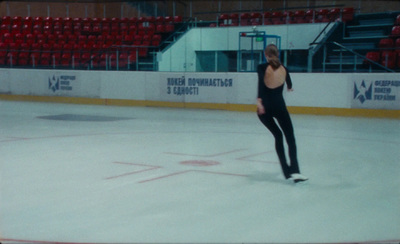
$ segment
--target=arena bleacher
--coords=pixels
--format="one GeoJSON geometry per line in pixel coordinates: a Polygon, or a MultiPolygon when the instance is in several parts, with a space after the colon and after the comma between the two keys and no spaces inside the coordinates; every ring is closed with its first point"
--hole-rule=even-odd
{"type": "Polygon", "coordinates": [[[108,18],[87,18],[37,17],[5,16],[1,18],[0,33],[0,65],[5,66],[38,67],[53,67],[64,68],[68,67],[81,68],[105,68],[108,61],[111,68],[116,68],[118,61],[118,67],[128,69],[130,65],[135,63],[138,58],[144,58],[148,56],[150,50],[158,48],[163,40],[175,30],[175,26],[182,22],[182,16],[166,17],[160,16],[156,17],[108,18]],[[116,57],[116,48],[120,52],[116,57]]]}
{"type": "MultiPolygon", "coordinates": [[[[154,62],[154,54],[166,46],[167,41],[186,20],[181,16],[148,16],[125,18],[85,18],[51,17],[3,16],[0,21],[0,67],[39,68],[131,70],[140,70],[137,65],[139,58],[143,62],[154,62]]],[[[219,15],[218,20],[208,25],[209,28],[226,28],[239,26],[282,25],[339,22],[345,23],[348,29],[359,28],[354,8],[345,7],[341,8],[297,10],[289,11],[279,11],[236,13],[223,13],[219,15]]],[[[372,48],[361,52],[365,57],[360,64],[371,70],[378,64],[393,70],[400,70],[400,14],[398,14],[391,27],[391,33],[374,42],[372,48]]]]}

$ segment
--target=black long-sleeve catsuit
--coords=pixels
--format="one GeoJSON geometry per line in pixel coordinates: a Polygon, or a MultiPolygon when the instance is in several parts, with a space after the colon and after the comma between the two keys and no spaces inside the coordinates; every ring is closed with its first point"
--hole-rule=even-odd
{"type": "MultiPolygon", "coordinates": [[[[275,146],[284,175],[286,179],[290,178],[291,174],[300,173],[297,158],[297,152],[293,126],[282,94],[285,83],[275,89],[268,88],[265,84],[264,79],[265,73],[269,64],[265,63],[259,65],[257,70],[258,76],[258,98],[262,99],[262,103],[265,109],[265,113],[258,116],[261,121],[272,133],[275,139],[275,146]],[[281,129],[282,129],[288,145],[289,150],[290,166],[287,162],[285,154],[283,137],[281,129]],[[279,122],[279,127],[275,121],[274,117],[279,122]]],[[[285,67],[286,73],[286,82],[289,89],[292,89],[292,82],[289,73],[285,67]]]]}

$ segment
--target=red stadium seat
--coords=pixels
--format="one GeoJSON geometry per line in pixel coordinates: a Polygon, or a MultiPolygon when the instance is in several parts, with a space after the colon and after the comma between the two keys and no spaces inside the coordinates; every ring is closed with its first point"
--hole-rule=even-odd
{"type": "Polygon", "coordinates": [[[66,66],[70,66],[71,64],[72,58],[71,53],[65,53],[61,56],[61,60],[60,64],[65,67],[66,66]]]}
{"type": "Polygon", "coordinates": [[[392,29],[391,33],[391,37],[399,37],[400,35],[400,26],[394,26],[392,29]]]}
{"type": "Polygon", "coordinates": [[[121,35],[127,35],[128,34],[128,30],[129,30],[127,25],[121,23],[120,32],[121,35]]]}
{"type": "Polygon", "coordinates": [[[2,35],[6,33],[9,33],[10,31],[10,26],[5,24],[2,24],[0,27],[0,35],[2,35]]]}
{"type": "Polygon", "coordinates": [[[148,53],[148,48],[146,47],[140,47],[139,50],[139,57],[147,57],[148,53]]]}
{"type": "Polygon", "coordinates": [[[15,34],[14,35],[18,33],[21,33],[21,30],[22,26],[20,25],[15,24],[11,26],[11,34],[15,34]]]}
{"type": "Polygon", "coordinates": [[[395,47],[397,51],[400,51],[400,37],[396,39],[395,43],[395,47]]]}
{"type": "Polygon", "coordinates": [[[121,53],[119,56],[119,66],[118,68],[126,69],[128,64],[128,54],[126,53],[121,53]]]}
{"type": "Polygon", "coordinates": [[[104,53],[102,54],[101,54],[99,59],[99,63],[98,63],[100,67],[104,67],[108,66],[109,60],[109,55],[105,53],[104,53]]]}
{"type": "Polygon", "coordinates": [[[169,16],[166,16],[164,19],[165,23],[173,23],[173,17],[169,16]]]}
{"type": "Polygon", "coordinates": [[[120,29],[119,24],[114,24],[114,22],[111,26],[110,33],[112,35],[119,35],[120,31],[120,29]]]}
{"type": "Polygon", "coordinates": [[[282,18],[283,17],[282,21],[283,19],[284,23],[291,24],[289,23],[293,23],[293,19],[294,13],[291,11],[285,11],[283,14],[282,18]]]}
{"type": "Polygon", "coordinates": [[[379,42],[378,47],[381,48],[392,48],[394,47],[394,43],[393,39],[389,38],[383,38],[385,39],[381,39],[379,42]]]}
{"type": "MultiPolygon", "coordinates": [[[[155,33],[165,33],[166,31],[166,26],[163,24],[160,24],[156,25],[156,28],[155,33]]],[[[135,33],[136,35],[136,32],[135,33]]]]}
{"type": "Polygon", "coordinates": [[[152,38],[151,42],[151,46],[159,46],[161,42],[161,36],[159,35],[154,35],[152,38]]]}
{"type": "Polygon", "coordinates": [[[44,66],[50,66],[48,65],[52,64],[51,56],[50,53],[43,53],[40,55],[40,59],[38,63],[38,64],[44,66]]]}
{"type": "Polygon", "coordinates": [[[134,39],[134,35],[127,35],[123,37],[123,44],[127,45],[131,45],[132,44],[134,39]]]}
{"type": "Polygon", "coordinates": [[[143,36],[139,35],[136,35],[134,36],[133,45],[138,46],[142,44],[143,36]]]}
{"type": "Polygon", "coordinates": [[[276,12],[272,12],[271,19],[272,24],[282,24],[286,23],[282,20],[283,14],[283,13],[279,11],[274,11],[276,12]]]}
{"type": "Polygon", "coordinates": [[[43,18],[41,17],[35,17],[33,20],[32,26],[33,24],[33,26],[37,25],[42,26],[43,24],[43,18]]]}
{"type": "Polygon", "coordinates": [[[400,25],[400,13],[396,18],[395,25],[400,25]]]}
{"type": "MultiPolygon", "coordinates": [[[[110,68],[115,69],[117,68],[117,55],[115,53],[111,53],[108,58],[108,64],[110,68]]],[[[119,59],[118,61],[118,66],[119,64],[119,59]]]]}
{"type": "Polygon", "coordinates": [[[344,8],[342,11],[342,21],[344,22],[348,22],[353,20],[354,18],[354,8],[344,8]]]}
{"type": "Polygon", "coordinates": [[[79,52],[73,52],[75,53],[71,53],[69,64],[72,68],[76,68],[81,66],[81,53],[79,52]]]}
{"type": "Polygon", "coordinates": [[[42,49],[41,50],[46,52],[50,52],[52,49],[52,45],[51,45],[47,43],[43,43],[42,45],[42,49]]]}
{"type": "Polygon", "coordinates": [[[251,13],[250,18],[250,24],[254,26],[255,25],[261,25],[262,23],[263,22],[261,13],[256,12],[252,12],[254,13],[251,13]]]}
{"type": "Polygon", "coordinates": [[[173,20],[175,24],[176,23],[180,23],[183,22],[183,17],[178,15],[179,16],[174,16],[173,20]]]}
{"type": "Polygon", "coordinates": [[[37,34],[36,37],[36,42],[39,43],[46,43],[47,41],[47,37],[43,34],[37,34]]]}
{"type": "Polygon", "coordinates": [[[238,26],[239,24],[239,14],[235,13],[234,13],[230,15],[231,23],[232,21],[231,26],[238,26]]]}
{"type": "Polygon", "coordinates": [[[80,63],[83,67],[88,67],[90,64],[91,54],[86,52],[87,53],[83,53],[81,56],[80,63]]]}
{"type": "Polygon", "coordinates": [[[24,35],[26,35],[32,33],[32,26],[30,25],[24,24],[22,27],[21,33],[24,35]]]}
{"type": "Polygon", "coordinates": [[[31,44],[27,43],[21,43],[20,48],[21,51],[30,51],[31,47],[31,44]]]}
{"type": "Polygon", "coordinates": [[[383,51],[381,54],[381,63],[382,65],[391,69],[395,68],[396,64],[396,52],[392,51],[383,51]]]}
{"type": "Polygon", "coordinates": [[[305,23],[307,22],[305,18],[305,12],[302,10],[298,10],[297,12],[296,10],[293,16],[293,22],[296,23],[305,23]]]}
{"type": "Polygon", "coordinates": [[[329,22],[329,18],[328,13],[329,15],[329,10],[325,9],[321,9],[317,11],[317,16],[315,20],[315,22],[329,22]]]}
{"type": "MultiPolygon", "coordinates": [[[[381,55],[380,57],[380,52],[375,51],[371,51],[366,54],[366,58],[367,58],[377,63],[379,63],[380,59],[381,55]]],[[[364,64],[369,64],[372,63],[368,60],[364,60],[364,64]]]]}
{"type": "Polygon", "coordinates": [[[306,22],[312,23],[315,22],[316,16],[317,16],[316,11],[312,9],[313,10],[307,10],[305,14],[305,18],[306,22]]]}
{"type": "Polygon", "coordinates": [[[341,15],[341,9],[337,8],[334,8],[330,10],[328,14],[328,17],[330,21],[335,21],[340,19],[341,15]]]}
{"type": "Polygon", "coordinates": [[[29,62],[30,56],[28,51],[23,51],[18,54],[18,65],[20,65],[25,66],[29,64],[29,62]]]}
{"type": "Polygon", "coordinates": [[[264,12],[263,15],[263,23],[264,25],[268,25],[272,24],[271,17],[272,16],[271,12],[264,12]]]}
{"type": "Polygon", "coordinates": [[[57,66],[60,65],[61,57],[62,56],[60,51],[55,51],[57,52],[53,52],[51,55],[51,63],[57,66]]]}
{"type": "Polygon", "coordinates": [[[397,56],[397,68],[399,68],[400,70],[400,52],[396,52],[397,56]]]}
{"type": "Polygon", "coordinates": [[[35,66],[38,65],[40,59],[40,55],[39,52],[31,52],[29,59],[29,63],[27,64],[35,66]]]}
{"type": "Polygon", "coordinates": [[[155,22],[156,25],[164,24],[164,17],[162,16],[157,16],[155,22]]]}
{"type": "Polygon", "coordinates": [[[9,44],[13,42],[14,41],[14,37],[9,33],[5,33],[3,36],[3,42],[9,44]]]}
{"type": "Polygon", "coordinates": [[[0,65],[5,65],[6,63],[7,52],[8,48],[8,44],[6,43],[0,43],[0,65]]]}
{"type": "Polygon", "coordinates": [[[69,53],[69,54],[73,51],[74,47],[74,45],[69,43],[67,43],[63,45],[63,53],[66,54],[64,53],[69,53]]]}
{"type": "Polygon", "coordinates": [[[136,51],[134,51],[132,52],[128,55],[128,62],[131,63],[136,63],[137,59],[138,54],[137,56],[136,51]]]}
{"type": "Polygon", "coordinates": [[[14,38],[14,42],[17,43],[19,43],[20,44],[25,42],[25,37],[22,35],[24,34],[18,33],[16,34],[15,34],[14,38]]]}
{"type": "Polygon", "coordinates": [[[11,66],[15,66],[17,63],[18,57],[18,53],[16,52],[9,52],[7,55],[6,64],[11,66]]]}
{"type": "Polygon", "coordinates": [[[29,16],[25,17],[24,17],[22,21],[22,25],[28,25],[32,26],[33,18],[29,16]]]}
{"type": "Polygon", "coordinates": [[[12,25],[17,25],[21,26],[22,24],[22,20],[24,19],[20,16],[14,16],[12,19],[12,25]]]}
{"type": "Polygon", "coordinates": [[[175,26],[172,24],[166,24],[165,27],[165,31],[166,33],[173,32],[175,30],[175,26]]]}
{"type": "Polygon", "coordinates": [[[140,45],[145,46],[150,46],[151,44],[151,36],[149,35],[144,35],[142,40],[142,44],[140,45]]]}
{"type": "Polygon", "coordinates": [[[219,21],[219,26],[230,26],[229,20],[230,22],[230,16],[227,14],[221,14],[219,17],[218,23],[219,21]]]}
{"type": "Polygon", "coordinates": [[[3,16],[1,20],[1,23],[7,25],[11,25],[12,21],[11,16],[3,16]]]}
{"type": "Polygon", "coordinates": [[[247,26],[251,24],[250,21],[250,14],[248,13],[242,13],[240,16],[240,26],[247,26]]]}
{"type": "Polygon", "coordinates": [[[79,35],[78,38],[78,43],[82,45],[87,43],[87,36],[85,35],[79,35]]]}

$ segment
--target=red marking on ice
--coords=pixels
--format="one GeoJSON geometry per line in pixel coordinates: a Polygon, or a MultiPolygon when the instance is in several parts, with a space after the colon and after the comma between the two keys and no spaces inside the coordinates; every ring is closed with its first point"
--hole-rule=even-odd
{"type": "Polygon", "coordinates": [[[247,149],[237,149],[235,150],[224,152],[213,154],[198,155],[194,154],[177,153],[175,152],[164,152],[164,154],[178,155],[183,156],[187,156],[204,157],[215,157],[219,156],[233,153],[245,150],[247,149]]]}
{"type": "Polygon", "coordinates": [[[104,179],[108,180],[118,178],[134,174],[136,174],[140,173],[157,169],[161,168],[160,166],[156,166],[143,164],[132,163],[120,162],[114,162],[112,163],[119,164],[129,165],[136,166],[147,167],[146,169],[138,170],[126,173],[119,175],[108,177],[104,179]]]}
{"type": "Polygon", "coordinates": [[[170,177],[183,174],[194,172],[196,173],[200,173],[213,174],[230,176],[245,177],[249,176],[248,175],[236,174],[232,173],[220,172],[211,171],[197,170],[188,170],[184,171],[181,171],[174,173],[150,179],[139,181],[139,183],[144,183],[152,181],[154,181],[170,177]]]}
{"type": "Polygon", "coordinates": [[[179,163],[183,165],[198,166],[212,166],[220,164],[220,163],[216,161],[206,160],[186,160],[188,161],[183,161],[179,163]]]}
{"type": "MultiPolygon", "coordinates": [[[[138,183],[144,183],[163,179],[168,178],[179,175],[190,173],[212,174],[219,175],[231,176],[242,177],[246,177],[249,175],[240,174],[225,172],[209,171],[201,170],[181,170],[173,173],[168,174],[139,181],[138,183]]],[[[150,165],[146,164],[131,163],[121,162],[112,162],[115,164],[121,164],[133,166],[137,166],[144,167],[143,169],[137,170],[130,172],[105,178],[107,180],[119,178],[135,174],[139,174],[148,171],[165,168],[161,166],[150,165]]],[[[217,157],[222,155],[226,155],[246,150],[248,149],[237,149],[235,150],[227,151],[214,154],[202,155],[198,155],[188,154],[176,152],[164,152],[164,154],[176,155],[181,156],[188,156],[195,157],[193,156],[202,157],[217,157]]],[[[216,165],[221,163],[216,161],[206,160],[198,160],[194,159],[180,162],[180,164],[184,165],[197,166],[211,166],[216,165]]],[[[269,151],[255,154],[251,154],[241,157],[234,159],[236,160],[257,162],[268,163],[275,163],[277,162],[272,162],[250,159],[252,158],[261,155],[274,152],[273,150],[269,151]]]]}
{"type": "Polygon", "coordinates": [[[248,161],[253,162],[268,163],[275,164],[279,162],[273,161],[259,160],[251,159],[260,155],[263,155],[276,152],[274,150],[270,150],[270,151],[247,155],[242,157],[236,158],[236,160],[250,162],[248,161]]]}

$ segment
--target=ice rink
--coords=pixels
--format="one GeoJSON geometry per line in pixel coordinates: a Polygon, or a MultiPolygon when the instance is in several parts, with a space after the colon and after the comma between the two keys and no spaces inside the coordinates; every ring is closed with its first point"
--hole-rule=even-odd
{"type": "Polygon", "coordinates": [[[310,178],[308,182],[300,185],[284,180],[274,148],[274,138],[259,121],[255,113],[188,109],[140,107],[116,107],[81,105],[0,101],[0,240],[3,244],[16,242],[29,243],[55,242],[60,243],[374,243],[400,243],[400,120],[304,115],[292,115],[298,149],[299,162],[302,173],[310,178]]]}

